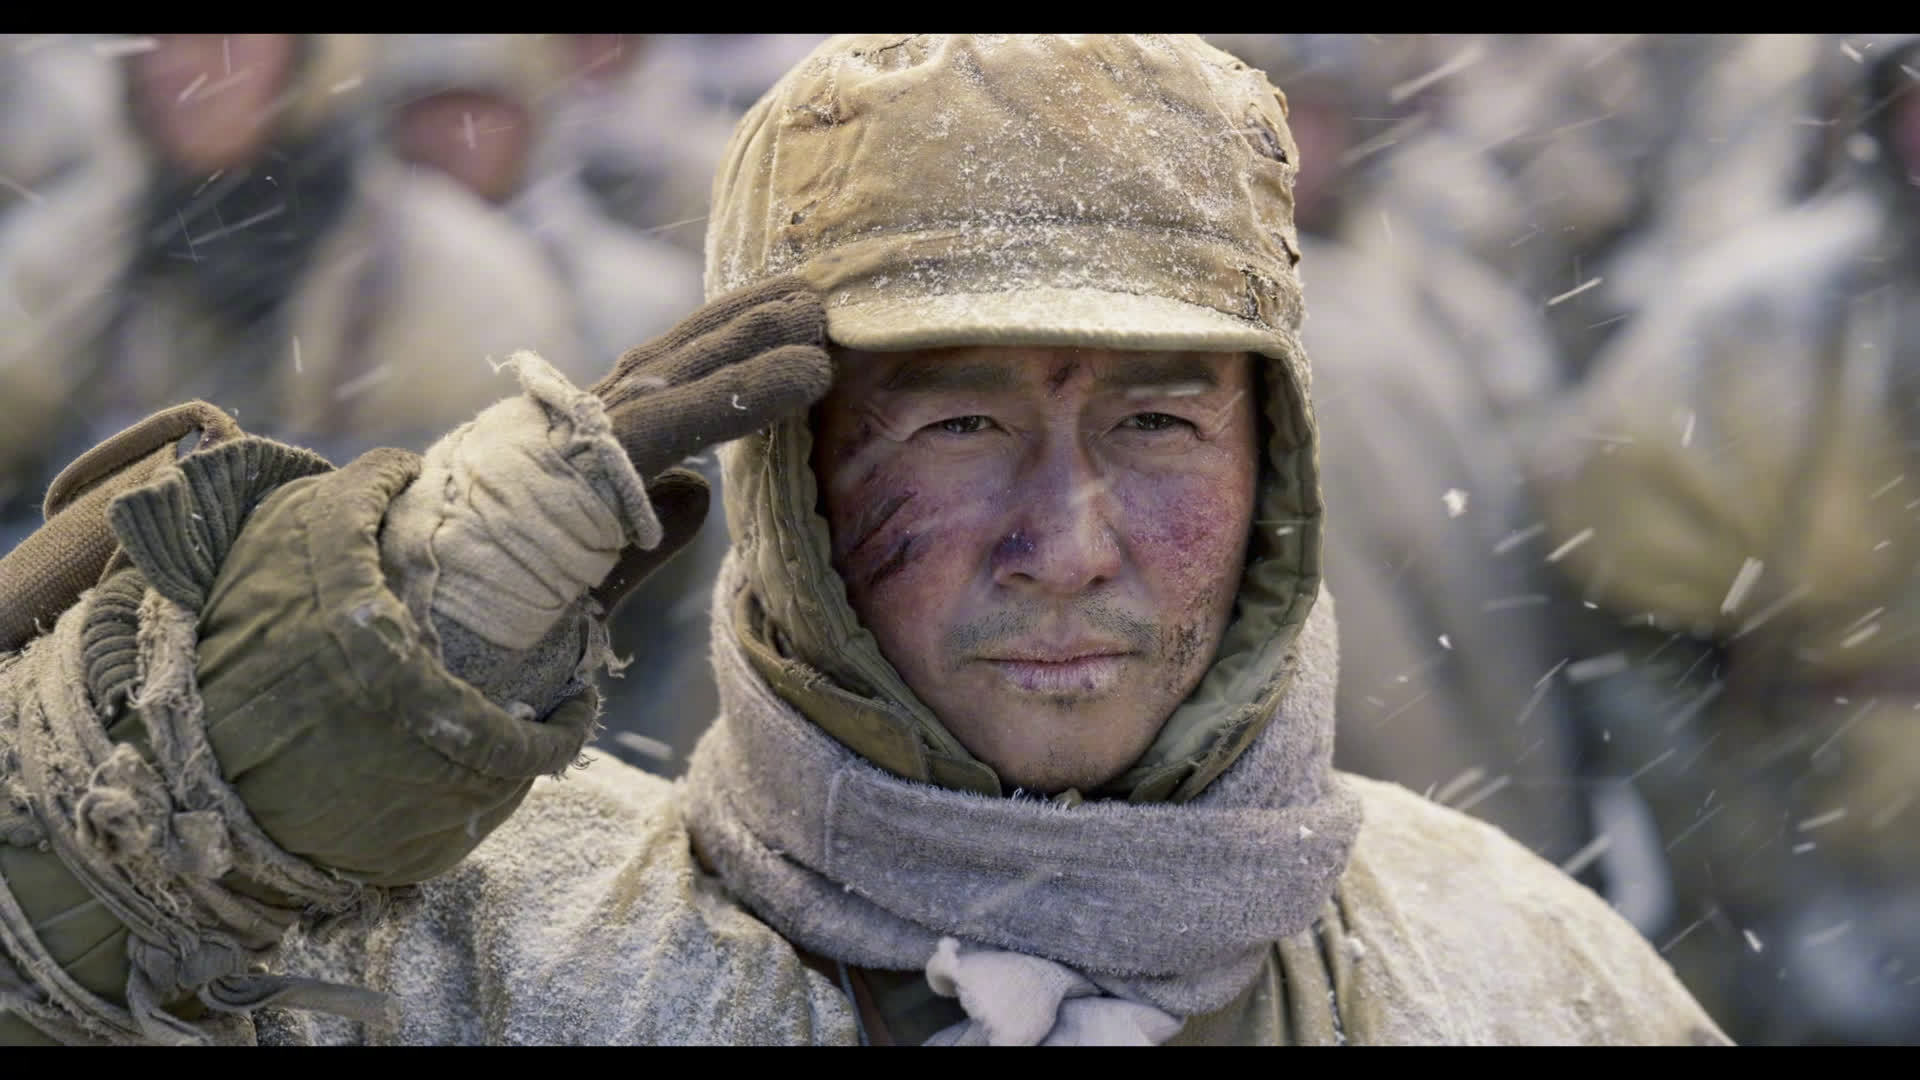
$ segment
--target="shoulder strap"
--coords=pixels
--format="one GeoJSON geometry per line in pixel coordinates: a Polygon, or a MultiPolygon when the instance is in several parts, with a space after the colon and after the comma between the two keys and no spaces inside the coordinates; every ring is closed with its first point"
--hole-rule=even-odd
{"type": "Polygon", "coordinates": [[[240,427],[225,413],[204,401],[192,401],[154,414],[95,446],[66,467],[50,486],[44,506],[47,522],[0,560],[0,652],[14,651],[27,643],[100,580],[118,544],[105,516],[112,498],[151,479],[179,457],[175,444],[196,430],[202,434],[193,450],[205,448],[242,435],[240,427]]]}

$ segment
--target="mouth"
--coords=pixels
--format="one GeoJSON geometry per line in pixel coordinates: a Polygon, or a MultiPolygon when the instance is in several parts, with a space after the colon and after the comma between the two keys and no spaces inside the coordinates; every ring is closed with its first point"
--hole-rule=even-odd
{"type": "Polygon", "coordinates": [[[1028,693],[1050,695],[1067,693],[1098,694],[1111,690],[1117,684],[1130,652],[1109,647],[1087,646],[1060,648],[1012,649],[998,656],[981,657],[982,661],[1015,687],[1028,693]]]}

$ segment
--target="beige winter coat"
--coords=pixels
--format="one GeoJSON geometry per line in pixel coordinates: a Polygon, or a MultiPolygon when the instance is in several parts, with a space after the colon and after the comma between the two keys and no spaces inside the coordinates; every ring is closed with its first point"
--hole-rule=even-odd
{"type": "MultiPolygon", "coordinates": [[[[564,781],[539,780],[524,806],[457,870],[425,887],[422,905],[365,939],[293,946],[291,970],[355,977],[398,995],[406,1018],[397,1032],[372,1032],[328,1017],[269,1011],[261,1017],[261,1041],[488,1043],[852,1044],[858,1039],[849,998],[696,865],[673,784],[604,756],[564,781]]],[[[1362,799],[1366,820],[1335,898],[1344,925],[1277,944],[1266,974],[1228,1008],[1189,1020],[1172,1044],[1627,1044],[1722,1043],[1723,1038],[1649,945],[1593,894],[1492,828],[1390,784],[1345,777],[1362,799]],[[1339,1030],[1328,1020],[1328,990],[1340,1006],[1339,1030]]]]}

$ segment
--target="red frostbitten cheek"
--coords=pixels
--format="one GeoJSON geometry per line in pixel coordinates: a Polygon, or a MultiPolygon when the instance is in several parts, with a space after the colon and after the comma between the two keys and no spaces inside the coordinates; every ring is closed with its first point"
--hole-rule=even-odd
{"type": "Polygon", "coordinates": [[[1132,558],[1159,600],[1174,610],[1217,596],[1222,579],[1237,581],[1244,557],[1252,501],[1212,477],[1145,478],[1120,490],[1120,502],[1127,519],[1126,533],[1132,558]]]}

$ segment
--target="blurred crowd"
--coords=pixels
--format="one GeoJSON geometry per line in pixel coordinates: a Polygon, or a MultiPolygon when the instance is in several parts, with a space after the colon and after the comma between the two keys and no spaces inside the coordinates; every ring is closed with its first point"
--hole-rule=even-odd
{"type": "MultiPolygon", "coordinates": [[[[1284,89],[1303,162],[1296,188],[1328,522],[1324,557],[1343,639],[1338,765],[1397,782],[1495,824],[1597,890],[1653,940],[1731,1036],[1752,1043],[1920,1041],[1920,588],[1920,186],[1920,35],[1210,36],[1284,89]]],[[[0,46],[0,551],[39,523],[39,499],[62,463],[143,414],[192,397],[218,404],[250,431],[308,445],[339,461],[377,444],[418,448],[512,389],[493,365],[528,347],[583,383],[701,302],[701,243],[711,174],[735,121],[820,35],[14,35],[0,46]]],[[[707,586],[728,540],[719,517],[618,614],[615,648],[634,657],[625,681],[672,705],[638,714],[614,684],[601,749],[671,777],[718,704],[707,667],[707,586]]]]}

